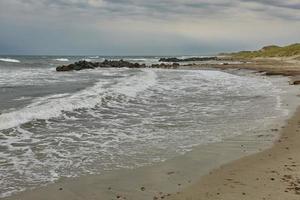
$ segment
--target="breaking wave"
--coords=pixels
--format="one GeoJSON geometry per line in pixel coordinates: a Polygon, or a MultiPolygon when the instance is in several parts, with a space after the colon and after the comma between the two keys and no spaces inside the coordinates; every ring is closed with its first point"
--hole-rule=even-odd
{"type": "Polygon", "coordinates": [[[65,111],[72,111],[77,109],[86,108],[92,108],[101,103],[102,99],[107,95],[124,95],[130,97],[135,97],[138,93],[143,91],[152,86],[156,83],[156,72],[148,70],[144,70],[137,74],[130,77],[121,78],[120,81],[110,88],[106,88],[102,87],[107,83],[102,80],[98,82],[93,86],[73,94],[65,93],[67,94],[60,94],[52,95],[36,99],[36,100],[29,105],[19,110],[14,111],[6,113],[2,113],[0,116],[0,130],[12,128],[25,123],[38,119],[42,119],[46,120],[61,115],[65,111]],[[142,82],[144,84],[136,84],[142,82]]]}
{"type": "Polygon", "coordinates": [[[20,63],[20,61],[16,59],[4,58],[0,58],[0,61],[5,62],[19,63],[20,63]]]}

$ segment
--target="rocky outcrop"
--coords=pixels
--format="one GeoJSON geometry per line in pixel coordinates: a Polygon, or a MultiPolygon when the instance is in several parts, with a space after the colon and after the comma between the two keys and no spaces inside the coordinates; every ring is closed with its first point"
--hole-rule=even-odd
{"type": "Polygon", "coordinates": [[[116,61],[106,60],[102,62],[90,62],[83,60],[85,61],[79,61],[72,64],[60,66],[56,68],[56,71],[69,71],[76,70],[76,71],[85,69],[104,68],[120,68],[124,67],[131,68],[138,68],[145,67],[145,65],[141,65],[137,63],[132,63],[122,60],[116,61]]]}
{"type": "Polygon", "coordinates": [[[218,60],[218,58],[216,57],[193,57],[184,59],[180,59],[173,57],[171,58],[162,58],[158,61],[161,62],[188,62],[203,61],[218,60]]]}
{"type": "Polygon", "coordinates": [[[161,63],[163,64],[154,64],[150,66],[146,66],[145,64],[133,63],[127,61],[121,60],[116,61],[112,60],[106,60],[102,62],[97,62],[79,61],[72,64],[59,66],[56,69],[56,71],[73,71],[73,70],[77,71],[86,69],[103,68],[176,68],[180,66],[178,63],[167,64],[161,63]]]}
{"type": "Polygon", "coordinates": [[[177,63],[167,64],[162,63],[160,64],[154,64],[148,67],[151,68],[165,68],[167,69],[174,68],[172,69],[177,68],[181,65],[177,63]]]}
{"type": "Polygon", "coordinates": [[[69,71],[76,70],[89,69],[93,69],[99,66],[98,65],[97,63],[93,63],[85,61],[81,61],[77,62],[73,63],[75,64],[63,65],[56,68],[56,71],[69,71]]]}

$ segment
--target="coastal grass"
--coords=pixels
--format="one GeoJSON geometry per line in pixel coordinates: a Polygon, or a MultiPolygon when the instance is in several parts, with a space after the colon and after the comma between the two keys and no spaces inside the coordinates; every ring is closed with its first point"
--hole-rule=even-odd
{"type": "Polygon", "coordinates": [[[255,51],[243,51],[235,53],[227,54],[229,55],[236,58],[253,58],[266,57],[264,58],[273,57],[290,57],[299,56],[295,58],[299,60],[300,60],[300,43],[295,43],[297,44],[294,44],[282,47],[274,45],[268,46],[266,46],[259,50],[255,51]]]}

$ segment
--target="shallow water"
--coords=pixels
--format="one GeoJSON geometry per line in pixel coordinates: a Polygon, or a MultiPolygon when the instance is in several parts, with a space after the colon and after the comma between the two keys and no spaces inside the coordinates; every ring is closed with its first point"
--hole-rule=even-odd
{"type": "MultiPolygon", "coordinates": [[[[190,150],[195,146],[219,141],[242,134],[252,134],[256,131],[266,129],[274,120],[285,116],[287,112],[281,105],[280,95],[284,93],[276,84],[267,78],[263,79],[256,75],[242,76],[219,71],[201,70],[126,69],[100,69],[61,73],[55,72],[55,65],[71,62],[84,58],[74,57],[16,57],[0,61],[0,186],[0,197],[6,196],[14,192],[46,184],[62,177],[70,177],[96,173],[100,173],[104,170],[111,170],[121,168],[131,168],[166,160],[190,150]]],[[[157,63],[157,58],[139,58],[127,58],[145,63],[157,63]]],[[[89,57],[88,59],[102,60],[101,57],[89,57]]]]}

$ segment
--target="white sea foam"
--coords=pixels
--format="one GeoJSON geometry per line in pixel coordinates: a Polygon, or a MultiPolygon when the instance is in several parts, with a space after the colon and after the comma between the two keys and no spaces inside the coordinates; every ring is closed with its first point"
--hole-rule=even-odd
{"type": "Polygon", "coordinates": [[[93,60],[89,58],[85,58],[80,60],[90,62],[93,60]]]}
{"type": "Polygon", "coordinates": [[[16,59],[6,58],[0,58],[0,61],[6,62],[19,63],[20,63],[20,61],[16,59]]]}
{"type": "Polygon", "coordinates": [[[68,62],[70,60],[66,58],[56,58],[58,59],[54,59],[54,60],[62,62],[68,62]]]}
{"type": "Polygon", "coordinates": [[[137,93],[142,91],[155,84],[157,76],[155,72],[151,70],[146,70],[143,72],[147,73],[147,76],[142,77],[142,84],[136,84],[141,82],[141,77],[135,76],[130,77],[132,78],[123,78],[123,80],[114,86],[113,86],[112,90],[115,92],[123,94],[129,96],[133,97],[137,95],[137,93]]]}
{"type": "Polygon", "coordinates": [[[131,58],[133,59],[129,59],[127,60],[136,61],[146,61],[150,59],[142,58],[131,58]]]}
{"type": "Polygon", "coordinates": [[[81,91],[74,94],[60,94],[52,95],[36,99],[33,103],[19,110],[7,113],[2,113],[0,116],[0,130],[12,128],[24,123],[29,122],[36,119],[49,119],[61,115],[63,111],[71,111],[82,108],[92,108],[99,104],[104,96],[109,92],[109,95],[118,94],[122,94],[130,97],[134,97],[137,93],[142,91],[155,84],[156,80],[156,75],[154,71],[145,70],[140,73],[136,74],[131,77],[122,78],[116,85],[109,89],[104,89],[103,86],[107,83],[102,80],[98,82],[93,86],[85,89],[81,91]],[[137,84],[142,82],[144,84],[137,84]]]}
{"type": "Polygon", "coordinates": [[[23,96],[18,98],[12,99],[15,101],[19,101],[32,99],[32,97],[29,97],[23,96]]]}

